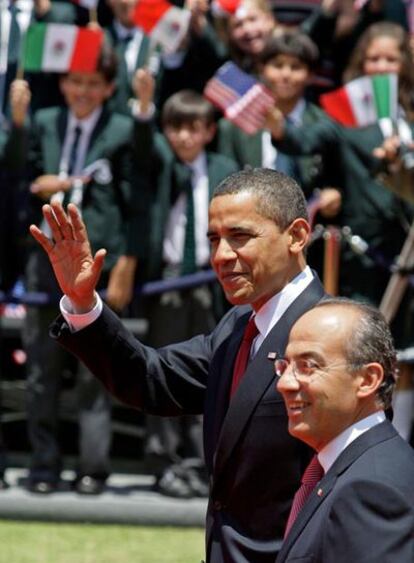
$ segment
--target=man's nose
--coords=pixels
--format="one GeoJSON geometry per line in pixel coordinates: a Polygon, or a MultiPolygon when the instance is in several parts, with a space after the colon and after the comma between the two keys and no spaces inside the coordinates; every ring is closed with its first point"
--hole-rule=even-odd
{"type": "Polygon", "coordinates": [[[236,255],[233,249],[226,239],[221,239],[214,250],[212,252],[211,258],[213,263],[216,263],[229,260],[234,259],[235,255],[236,255]]]}

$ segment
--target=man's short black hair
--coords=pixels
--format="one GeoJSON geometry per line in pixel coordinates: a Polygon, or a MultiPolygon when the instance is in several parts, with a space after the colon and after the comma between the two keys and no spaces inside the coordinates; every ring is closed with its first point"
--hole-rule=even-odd
{"type": "Polygon", "coordinates": [[[311,38],[304,33],[296,31],[287,31],[281,34],[272,35],[268,38],[262,51],[258,58],[258,63],[264,65],[278,55],[289,55],[297,58],[311,70],[314,68],[319,58],[319,52],[318,48],[311,38]]]}
{"type": "Polygon", "coordinates": [[[215,123],[215,111],[212,104],[200,94],[192,90],[186,89],[178,92],[169,97],[163,106],[161,119],[163,127],[168,126],[177,127],[183,124],[191,123],[197,120],[203,120],[208,125],[215,123]]]}
{"type": "Polygon", "coordinates": [[[222,181],[215,189],[213,193],[213,198],[225,195],[231,195],[246,192],[256,196],[256,209],[259,214],[275,222],[278,227],[283,231],[297,218],[308,220],[306,201],[302,190],[295,180],[285,174],[271,169],[260,168],[242,170],[232,174],[222,181]]]}

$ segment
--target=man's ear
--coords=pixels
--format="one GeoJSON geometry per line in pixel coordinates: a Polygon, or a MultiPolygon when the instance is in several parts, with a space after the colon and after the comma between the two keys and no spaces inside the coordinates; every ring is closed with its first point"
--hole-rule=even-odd
{"type": "Polygon", "coordinates": [[[358,398],[367,398],[376,395],[378,390],[384,379],[384,372],[383,368],[379,363],[375,362],[371,362],[371,363],[364,365],[359,374],[360,381],[358,386],[357,393],[358,398]]]}
{"type": "Polygon", "coordinates": [[[291,238],[290,239],[290,251],[295,254],[300,254],[298,253],[303,252],[309,241],[310,234],[311,230],[309,223],[305,219],[301,218],[297,218],[292,222],[288,228],[288,234],[291,238]]]}

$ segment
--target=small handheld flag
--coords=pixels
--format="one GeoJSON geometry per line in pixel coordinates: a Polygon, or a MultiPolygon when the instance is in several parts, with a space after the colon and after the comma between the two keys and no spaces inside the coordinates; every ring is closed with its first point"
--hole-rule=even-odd
{"type": "Polygon", "coordinates": [[[36,23],[29,27],[25,39],[23,57],[23,66],[25,70],[33,72],[92,72],[96,70],[103,40],[103,30],[83,28],[66,24],[52,24],[36,23]]]}
{"type": "Polygon", "coordinates": [[[275,101],[273,95],[264,85],[260,83],[253,77],[243,71],[231,62],[227,62],[219,68],[215,75],[208,81],[204,90],[204,96],[221,109],[227,119],[228,119],[248,134],[254,134],[264,126],[266,112],[274,105],[275,101]]]}
{"type": "Polygon", "coordinates": [[[381,118],[388,117],[394,120],[397,118],[398,106],[398,80],[395,74],[378,74],[357,78],[338,89],[320,96],[320,105],[331,117],[343,125],[351,127],[361,127],[370,125],[376,122],[381,118]]]}
{"type": "Polygon", "coordinates": [[[134,18],[136,25],[142,28],[150,36],[153,43],[160,46],[166,52],[175,52],[186,35],[188,30],[191,14],[189,10],[179,8],[166,0],[138,0],[135,11],[134,18]]]}

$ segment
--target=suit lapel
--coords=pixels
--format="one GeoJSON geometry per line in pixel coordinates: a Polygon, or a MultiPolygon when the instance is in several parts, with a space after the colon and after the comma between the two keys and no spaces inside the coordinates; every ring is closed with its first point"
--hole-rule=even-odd
{"type": "Polygon", "coordinates": [[[86,155],[85,162],[85,166],[90,164],[101,158],[104,153],[103,148],[107,143],[107,128],[109,120],[109,114],[105,107],[104,107],[96,125],[92,133],[86,155]]]}
{"type": "Polygon", "coordinates": [[[339,476],[344,472],[365,452],[370,448],[383,441],[391,439],[398,434],[390,422],[386,420],[363,434],[349,445],[340,455],[312,493],[305,505],[297,517],[283,545],[278,557],[277,561],[284,561],[289,551],[315,512],[321,504],[328,496],[334,487],[339,476]]]}
{"type": "MultiPolygon", "coordinates": [[[[215,473],[217,477],[231,456],[234,448],[257,405],[270,385],[274,385],[275,379],[273,364],[268,358],[269,352],[274,352],[281,357],[284,353],[290,329],[296,320],[306,311],[315,305],[324,296],[324,291],[318,279],[314,278],[310,285],[299,295],[272,329],[265,339],[256,355],[249,365],[234,396],[231,401],[223,423],[216,451],[215,466],[215,473]]],[[[227,366],[226,371],[222,375],[221,397],[228,396],[234,361],[245,325],[250,316],[246,314],[241,330],[231,344],[231,362],[226,362],[227,366]]]]}

